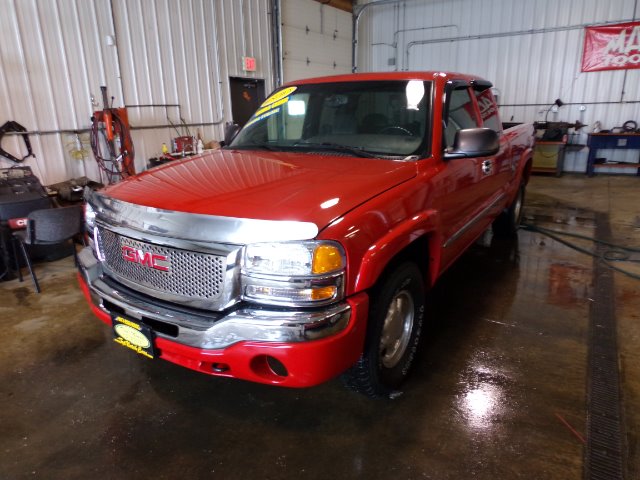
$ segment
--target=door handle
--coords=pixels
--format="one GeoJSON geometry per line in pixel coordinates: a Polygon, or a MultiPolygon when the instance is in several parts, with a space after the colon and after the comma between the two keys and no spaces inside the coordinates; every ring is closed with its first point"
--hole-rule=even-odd
{"type": "Polygon", "coordinates": [[[491,160],[484,160],[482,164],[482,172],[486,175],[488,175],[492,173],[493,169],[493,162],[492,164],[491,160]]]}

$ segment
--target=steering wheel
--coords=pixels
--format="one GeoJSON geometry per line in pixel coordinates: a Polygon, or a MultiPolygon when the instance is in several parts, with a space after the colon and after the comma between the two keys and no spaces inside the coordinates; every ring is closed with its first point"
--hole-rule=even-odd
{"type": "Polygon", "coordinates": [[[399,126],[389,126],[384,128],[383,128],[377,133],[383,134],[387,132],[400,132],[394,134],[398,135],[404,135],[413,136],[413,133],[407,129],[403,127],[399,126]]]}

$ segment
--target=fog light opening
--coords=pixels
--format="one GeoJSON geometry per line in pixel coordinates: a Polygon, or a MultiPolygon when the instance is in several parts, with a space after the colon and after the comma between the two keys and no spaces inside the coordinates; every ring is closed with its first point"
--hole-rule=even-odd
{"type": "Polygon", "coordinates": [[[269,383],[277,384],[282,382],[287,378],[289,374],[287,369],[282,362],[271,356],[267,355],[258,355],[253,357],[250,363],[250,367],[254,374],[260,377],[269,383]]]}
{"type": "Polygon", "coordinates": [[[288,371],[282,362],[275,358],[270,356],[266,356],[266,361],[272,373],[278,376],[283,378],[288,376],[288,371]]]}

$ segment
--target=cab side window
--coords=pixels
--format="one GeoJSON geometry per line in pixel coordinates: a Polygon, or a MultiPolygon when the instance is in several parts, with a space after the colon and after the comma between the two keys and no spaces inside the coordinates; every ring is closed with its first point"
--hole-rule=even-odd
{"type": "Polygon", "coordinates": [[[488,88],[480,91],[476,91],[476,97],[484,127],[492,129],[497,132],[502,132],[502,125],[499,118],[497,105],[491,89],[488,88]]]}
{"type": "Polygon", "coordinates": [[[449,105],[449,109],[446,121],[445,134],[445,147],[449,148],[453,146],[455,136],[457,131],[462,129],[475,128],[480,126],[476,116],[473,101],[470,95],[468,87],[452,90],[449,105]]]}

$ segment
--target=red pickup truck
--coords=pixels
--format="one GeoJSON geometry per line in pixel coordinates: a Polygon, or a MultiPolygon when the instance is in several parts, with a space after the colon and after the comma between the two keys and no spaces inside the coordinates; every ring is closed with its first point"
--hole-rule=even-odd
{"type": "Polygon", "coordinates": [[[115,341],[149,358],[158,357],[204,373],[290,387],[308,387],[342,374],[348,386],[370,396],[385,395],[397,388],[409,372],[423,329],[425,291],[491,224],[497,234],[512,234],[517,229],[530,170],[534,137],[533,125],[524,124],[503,130],[489,82],[473,76],[438,71],[359,74],[310,79],[288,84],[271,95],[238,134],[222,149],[154,168],[103,190],[86,194],[86,222],[91,244],[79,254],[79,281],[95,315],[113,328],[115,341]]]}

